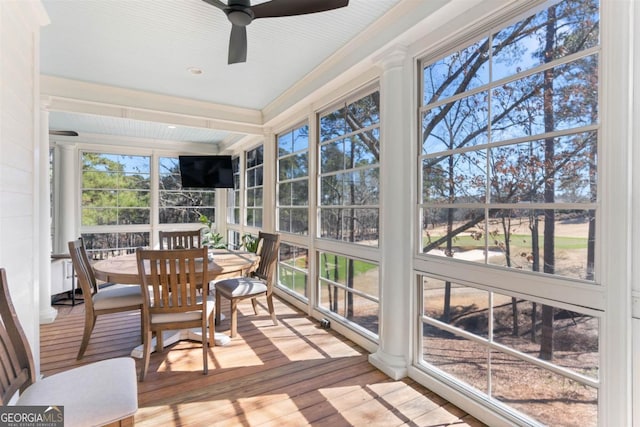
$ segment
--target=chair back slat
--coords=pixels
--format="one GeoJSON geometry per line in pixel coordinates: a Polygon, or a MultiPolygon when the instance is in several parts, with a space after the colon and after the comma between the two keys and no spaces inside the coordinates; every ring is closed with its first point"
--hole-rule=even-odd
{"type": "Polygon", "coordinates": [[[159,231],[159,249],[184,249],[201,248],[201,230],[200,230],[178,231],[159,231]]]}
{"type": "Polygon", "coordinates": [[[12,303],[9,291],[5,270],[0,267],[0,314],[1,318],[0,331],[0,404],[5,406],[17,391],[23,391],[34,382],[33,374],[35,372],[31,350],[12,303]]]}
{"type": "Polygon", "coordinates": [[[280,235],[271,233],[259,232],[258,254],[260,257],[259,263],[253,275],[266,281],[268,288],[268,293],[270,293],[273,285],[274,274],[279,252],[280,242],[280,235]]]}
{"type": "Polygon", "coordinates": [[[143,290],[150,314],[159,313],[177,313],[198,310],[204,310],[206,306],[206,298],[202,298],[200,302],[197,297],[201,290],[205,296],[208,292],[208,269],[207,248],[198,248],[194,249],[158,250],[147,250],[139,249],[137,253],[138,267],[143,290]],[[153,296],[153,298],[150,297],[149,287],[153,296]]]}
{"type": "Polygon", "coordinates": [[[78,238],[77,240],[68,242],[69,251],[78,282],[85,298],[85,303],[92,298],[89,298],[98,292],[98,288],[97,283],[93,269],[90,263],[88,255],[82,238],[78,238]]]}

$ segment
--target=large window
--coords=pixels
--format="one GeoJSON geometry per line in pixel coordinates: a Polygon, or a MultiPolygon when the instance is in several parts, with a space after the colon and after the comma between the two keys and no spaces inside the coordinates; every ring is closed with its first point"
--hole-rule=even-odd
{"type": "Polygon", "coordinates": [[[379,316],[379,266],[377,260],[366,259],[371,255],[363,255],[363,246],[377,247],[379,236],[379,207],[380,137],[379,90],[374,88],[352,96],[328,109],[319,115],[319,145],[318,166],[319,184],[318,195],[319,221],[319,238],[340,242],[330,251],[319,251],[317,255],[319,277],[317,301],[318,308],[331,314],[364,336],[376,340],[378,336],[379,316]]]}
{"type": "Polygon", "coordinates": [[[377,246],[379,235],[379,163],[380,159],[379,116],[379,90],[365,96],[338,106],[320,116],[320,237],[324,238],[377,246]]]}
{"type": "Polygon", "coordinates": [[[556,425],[594,425],[597,421],[600,356],[598,346],[601,312],[576,304],[577,286],[596,283],[596,258],[598,115],[599,5],[595,0],[566,0],[505,27],[498,27],[473,43],[458,48],[444,57],[425,59],[422,63],[420,166],[420,253],[433,261],[420,277],[418,291],[422,298],[420,345],[423,363],[447,381],[453,381],[485,394],[493,403],[507,405],[540,422],[556,425]],[[509,291],[522,279],[532,276],[557,290],[557,303],[546,300],[541,287],[520,286],[517,293],[509,291]],[[465,264],[477,271],[474,284],[460,278],[465,264]]]}
{"type": "Polygon", "coordinates": [[[309,209],[308,196],[309,192],[308,165],[309,141],[308,126],[304,125],[290,131],[281,133],[277,136],[278,150],[278,201],[277,205],[278,231],[297,234],[308,234],[308,213],[309,209]]]}
{"type": "Polygon", "coordinates": [[[598,63],[598,26],[597,5],[590,1],[567,1],[501,30],[445,57],[426,64],[423,70],[421,165],[422,252],[506,267],[590,280],[594,279],[596,206],[598,63]]]}
{"type": "Polygon", "coordinates": [[[81,201],[81,224],[86,245],[89,250],[102,250],[95,256],[103,257],[108,255],[134,251],[136,247],[149,245],[149,227],[151,215],[151,158],[147,156],[137,156],[84,152],[82,156],[81,201]]]}
{"type": "Polygon", "coordinates": [[[245,197],[246,213],[246,225],[250,227],[262,228],[263,198],[263,145],[246,152],[245,173],[246,199],[245,197]]]}

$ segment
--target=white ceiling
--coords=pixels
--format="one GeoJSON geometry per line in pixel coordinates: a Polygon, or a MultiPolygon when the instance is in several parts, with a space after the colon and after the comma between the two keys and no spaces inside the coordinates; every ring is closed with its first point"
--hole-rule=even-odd
{"type": "MultiPolygon", "coordinates": [[[[199,0],[42,0],[51,21],[41,32],[41,74],[50,76],[248,109],[262,110],[342,47],[395,6],[401,0],[351,0],[347,7],[327,12],[283,18],[269,18],[254,20],[248,27],[248,54],[246,63],[227,65],[227,50],[231,25],[222,11],[199,0]],[[196,76],[188,70],[193,66],[204,72],[196,76]]],[[[164,124],[130,119],[54,111],[50,115],[50,129],[73,129],[82,134],[105,134],[152,139],[203,142],[235,141],[244,135],[209,129],[178,126],[171,130],[164,124]]]]}

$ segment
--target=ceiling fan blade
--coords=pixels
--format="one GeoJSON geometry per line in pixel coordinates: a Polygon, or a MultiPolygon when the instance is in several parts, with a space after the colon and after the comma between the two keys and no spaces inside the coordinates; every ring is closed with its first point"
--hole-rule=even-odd
{"type": "Polygon", "coordinates": [[[78,136],[78,133],[74,131],[58,130],[49,130],[49,135],[64,136],[78,136]]]}
{"type": "Polygon", "coordinates": [[[254,19],[272,17],[281,17],[299,15],[327,11],[347,6],[350,0],[272,0],[272,1],[252,6],[251,9],[255,15],[254,19]]]}
{"type": "Polygon", "coordinates": [[[205,2],[224,11],[227,7],[227,4],[226,4],[219,0],[202,0],[205,2]]]}
{"type": "Polygon", "coordinates": [[[246,62],[247,50],[247,38],[246,27],[242,26],[234,25],[233,24],[230,37],[228,57],[228,64],[238,63],[242,62],[246,62]]]}

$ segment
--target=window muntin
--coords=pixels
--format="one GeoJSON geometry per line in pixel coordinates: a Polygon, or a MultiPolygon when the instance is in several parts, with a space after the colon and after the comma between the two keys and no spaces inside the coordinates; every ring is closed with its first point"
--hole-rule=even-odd
{"type": "Polygon", "coordinates": [[[598,2],[573,0],[563,2],[544,10],[444,58],[423,66],[423,88],[421,113],[422,133],[420,164],[420,213],[422,218],[421,247],[423,253],[440,254],[459,259],[542,272],[565,277],[594,281],[597,182],[598,71],[598,2]],[[521,231],[512,235],[518,238],[530,226],[530,247],[516,254],[509,243],[509,232],[502,227],[504,217],[523,225],[521,231]],[[581,240],[562,248],[557,243],[577,235],[581,240]],[[527,264],[510,262],[523,254],[535,259],[527,264]],[[570,268],[557,268],[557,264],[566,257],[574,259],[570,268]],[[504,211],[504,204],[527,204],[504,211]],[[502,252],[502,261],[486,254],[502,252]],[[485,251],[471,257],[471,250],[485,251]],[[538,227],[545,221],[548,227],[538,227]]]}
{"type": "Polygon", "coordinates": [[[234,188],[227,191],[227,223],[240,225],[240,157],[234,157],[232,160],[232,165],[234,181],[234,188]]]}
{"type": "Polygon", "coordinates": [[[151,159],[147,156],[135,156],[86,152],[82,154],[81,184],[81,197],[82,201],[81,220],[81,226],[150,224],[151,207],[150,182],[150,171],[151,159]]]}
{"type": "Polygon", "coordinates": [[[309,181],[308,177],[309,169],[309,128],[307,124],[277,135],[278,151],[278,179],[277,184],[278,196],[276,209],[278,221],[278,231],[306,235],[308,234],[308,219],[309,203],[308,199],[309,189],[309,181]]]}
{"type": "Polygon", "coordinates": [[[345,103],[331,111],[320,116],[319,121],[320,134],[319,161],[320,186],[319,190],[320,228],[320,237],[330,239],[377,246],[379,235],[379,177],[380,143],[379,91],[377,90],[354,101],[345,103]]]}
{"type": "Polygon", "coordinates": [[[181,183],[178,157],[160,157],[159,162],[159,224],[198,223],[201,214],[212,220],[215,218],[215,190],[183,190],[181,183]]]}
{"type": "Polygon", "coordinates": [[[246,152],[245,173],[245,187],[246,225],[252,227],[262,228],[263,198],[263,145],[246,152]]]}

